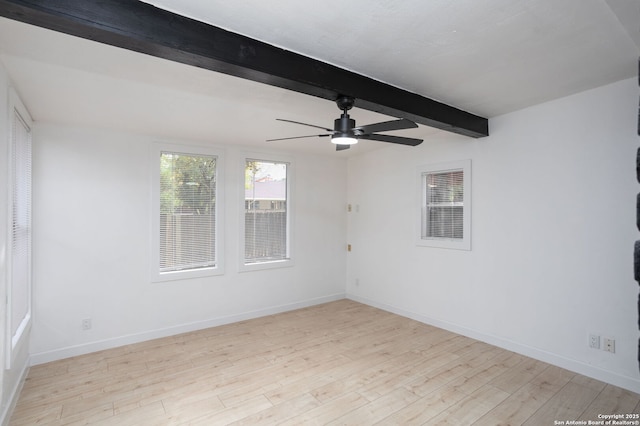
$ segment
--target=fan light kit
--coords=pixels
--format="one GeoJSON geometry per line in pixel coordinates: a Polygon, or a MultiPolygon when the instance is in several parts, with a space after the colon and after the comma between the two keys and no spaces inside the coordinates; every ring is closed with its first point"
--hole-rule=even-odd
{"type": "Polygon", "coordinates": [[[271,139],[267,140],[268,142],[312,137],[331,137],[331,142],[336,145],[336,151],[348,149],[360,139],[365,139],[412,146],[416,146],[424,141],[420,139],[381,134],[375,134],[379,132],[417,128],[417,124],[407,119],[399,119],[362,126],[356,127],[355,120],[350,118],[348,111],[354,106],[354,98],[346,96],[339,96],[336,101],[337,106],[342,112],[340,118],[334,120],[334,128],[332,129],[305,123],[283,119],[277,119],[277,120],[321,129],[329,133],[323,134],[271,139]]]}
{"type": "Polygon", "coordinates": [[[357,139],[348,135],[334,135],[331,139],[331,143],[338,145],[352,145],[357,143],[358,141],[357,139]]]}

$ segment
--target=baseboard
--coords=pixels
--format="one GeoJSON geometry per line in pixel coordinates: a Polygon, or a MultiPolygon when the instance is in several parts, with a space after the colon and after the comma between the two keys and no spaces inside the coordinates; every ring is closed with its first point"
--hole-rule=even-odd
{"type": "Polygon", "coordinates": [[[290,303],[242,313],[195,322],[177,325],[171,327],[107,339],[45,352],[31,354],[30,365],[36,365],[85,354],[150,340],[223,325],[299,309],[343,299],[345,298],[345,293],[337,293],[332,295],[290,303]]]}
{"type": "Polygon", "coordinates": [[[448,322],[435,319],[390,305],[348,293],[345,298],[364,304],[446,330],[468,337],[532,358],[611,384],[640,394],[640,380],[620,375],[610,371],[601,369],[585,363],[556,354],[518,343],[513,341],[448,322]]]}
{"type": "Polygon", "coordinates": [[[26,362],[21,372],[19,378],[16,382],[14,387],[10,393],[7,403],[3,408],[0,414],[0,425],[5,426],[9,425],[10,418],[17,403],[21,391],[29,370],[29,366],[26,362]]]}

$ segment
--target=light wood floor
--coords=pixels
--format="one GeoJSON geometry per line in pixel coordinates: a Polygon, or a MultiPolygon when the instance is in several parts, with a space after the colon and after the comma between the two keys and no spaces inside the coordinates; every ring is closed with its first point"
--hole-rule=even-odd
{"type": "Polygon", "coordinates": [[[371,425],[415,424],[492,425],[502,424],[553,425],[555,420],[598,420],[598,414],[640,413],[640,395],[480,342],[348,300],[343,300],[305,309],[127,346],[31,367],[10,425],[182,425],[271,424],[304,425],[324,424],[371,425]]]}

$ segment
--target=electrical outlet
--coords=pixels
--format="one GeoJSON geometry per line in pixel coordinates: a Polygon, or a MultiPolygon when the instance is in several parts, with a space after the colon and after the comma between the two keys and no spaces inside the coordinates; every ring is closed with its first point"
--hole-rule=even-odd
{"type": "Polygon", "coordinates": [[[82,320],[82,330],[87,331],[85,330],[90,330],[92,327],[92,323],[91,318],[87,318],[82,320]]]}
{"type": "Polygon", "coordinates": [[[591,334],[589,336],[589,347],[595,349],[600,349],[600,337],[599,335],[591,334]]]}
{"type": "Polygon", "coordinates": [[[608,352],[615,353],[615,341],[614,339],[605,337],[603,340],[603,350],[608,352]]]}

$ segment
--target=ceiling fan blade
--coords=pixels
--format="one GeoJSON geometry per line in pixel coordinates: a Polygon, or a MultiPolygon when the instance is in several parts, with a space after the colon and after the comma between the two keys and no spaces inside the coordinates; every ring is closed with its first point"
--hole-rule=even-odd
{"type": "Polygon", "coordinates": [[[283,140],[298,139],[302,138],[319,137],[325,137],[332,136],[332,134],[321,134],[317,135],[310,135],[293,137],[279,138],[274,139],[270,139],[266,140],[266,142],[279,141],[283,140]]]}
{"type": "Polygon", "coordinates": [[[362,134],[370,134],[378,132],[397,130],[407,129],[412,128],[416,128],[419,126],[417,124],[407,119],[397,119],[399,120],[394,120],[372,124],[356,127],[353,129],[355,133],[362,132],[362,134]]]}
{"type": "Polygon", "coordinates": [[[397,136],[389,135],[370,134],[366,135],[362,135],[358,136],[358,139],[365,139],[386,142],[407,145],[416,146],[422,143],[424,141],[421,139],[417,139],[397,136]]]}
{"type": "Polygon", "coordinates": [[[350,148],[350,145],[345,145],[337,144],[336,147],[336,151],[338,151],[345,150],[350,148]]]}
{"type": "Polygon", "coordinates": [[[335,130],[327,128],[320,126],[318,126],[310,124],[294,121],[293,120],[279,119],[278,118],[276,120],[278,121],[282,121],[306,126],[313,127],[325,130],[325,131],[332,132],[335,130]]]}

